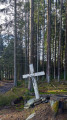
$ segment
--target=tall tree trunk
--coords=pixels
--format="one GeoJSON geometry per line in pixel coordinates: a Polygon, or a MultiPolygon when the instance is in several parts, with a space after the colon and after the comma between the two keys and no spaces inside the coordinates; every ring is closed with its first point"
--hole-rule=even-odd
{"type": "MultiPolygon", "coordinates": [[[[25,12],[25,74],[27,74],[27,33],[26,33],[27,31],[26,28],[27,30],[26,26],[26,22],[27,18],[26,11],[25,12]]],[[[26,87],[27,80],[26,78],[25,81],[25,85],[26,87]]]]}
{"type": "MultiPolygon", "coordinates": [[[[38,71],[38,60],[39,54],[38,49],[39,37],[39,2],[38,0],[37,6],[38,12],[37,25],[37,73],[38,71]]],[[[37,82],[38,80],[38,75],[37,77],[37,82]]]]}
{"type": "Polygon", "coordinates": [[[16,58],[16,50],[17,38],[17,31],[16,18],[16,13],[17,15],[16,10],[16,0],[14,1],[15,7],[15,33],[14,46],[14,86],[17,86],[17,71],[16,58]]]}
{"type": "Polygon", "coordinates": [[[34,47],[33,43],[34,35],[34,0],[30,0],[30,34],[29,47],[29,64],[33,63],[33,53],[34,49],[33,51],[34,47]]]}
{"type": "Polygon", "coordinates": [[[37,71],[37,24],[34,23],[35,27],[34,29],[34,33],[36,33],[34,36],[34,61],[33,59],[34,67],[34,71],[37,71]]]}
{"type": "Polygon", "coordinates": [[[58,83],[60,81],[60,77],[61,67],[61,42],[62,36],[61,38],[62,32],[62,8],[63,0],[60,0],[60,26],[59,39],[59,45],[58,58],[58,83]]]}
{"type": "Polygon", "coordinates": [[[65,81],[67,78],[67,0],[66,2],[66,29],[65,33],[66,31],[65,36],[65,65],[64,68],[65,66],[64,73],[65,73],[64,76],[65,81]]]}
{"type": "Polygon", "coordinates": [[[29,0],[28,1],[28,48],[27,52],[28,62],[28,72],[29,70],[29,0]]]}
{"type": "MultiPolygon", "coordinates": [[[[34,54],[33,56],[34,47],[33,43],[34,39],[34,0],[30,0],[30,34],[29,47],[29,64],[33,64],[33,58],[34,54]]],[[[30,91],[31,87],[31,83],[32,84],[31,80],[29,80],[28,88],[30,91]]]]}
{"type": "Polygon", "coordinates": [[[47,77],[47,81],[49,84],[50,80],[50,67],[51,53],[51,49],[50,45],[51,39],[51,0],[48,0],[48,13],[47,22],[48,26],[47,31],[47,74],[46,72],[47,77]]]}
{"type": "Polygon", "coordinates": [[[43,35],[43,63],[42,61],[43,70],[44,72],[44,47],[45,35],[45,0],[44,2],[44,22],[43,35]]]}
{"type": "Polygon", "coordinates": [[[54,55],[54,79],[56,79],[56,46],[57,34],[57,0],[56,1],[56,6],[55,19],[55,42],[54,55]]]}

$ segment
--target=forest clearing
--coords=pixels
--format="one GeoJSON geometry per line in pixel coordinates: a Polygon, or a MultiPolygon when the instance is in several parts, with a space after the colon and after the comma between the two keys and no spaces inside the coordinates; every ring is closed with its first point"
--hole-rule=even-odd
{"type": "Polygon", "coordinates": [[[0,0],[0,120],[67,120],[67,0],[0,0]]]}

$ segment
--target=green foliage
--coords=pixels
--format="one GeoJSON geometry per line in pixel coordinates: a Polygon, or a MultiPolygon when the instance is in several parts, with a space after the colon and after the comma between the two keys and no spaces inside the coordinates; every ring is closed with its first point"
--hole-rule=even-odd
{"type": "Polygon", "coordinates": [[[67,94],[67,87],[66,83],[62,82],[60,84],[56,81],[50,82],[49,84],[43,81],[39,83],[38,84],[39,88],[38,86],[39,90],[39,93],[42,94],[67,94]]]}
{"type": "Polygon", "coordinates": [[[25,93],[27,95],[28,94],[28,90],[24,88],[15,87],[11,89],[11,90],[4,94],[0,94],[0,106],[10,105],[13,100],[21,96],[24,98],[22,99],[29,99],[30,97],[29,96],[25,96],[25,93]]]}
{"type": "Polygon", "coordinates": [[[31,3],[27,2],[26,3],[24,6],[24,8],[25,12],[29,12],[30,10],[30,4],[31,3]]]}
{"type": "Polygon", "coordinates": [[[17,96],[17,95],[10,91],[11,92],[9,92],[4,95],[0,95],[0,106],[10,105],[12,100],[18,97],[17,96]]]}
{"type": "Polygon", "coordinates": [[[21,81],[17,81],[17,86],[22,86],[23,82],[23,80],[19,80],[21,81]]]}
{"type": "Polygon", "coordinates": [[[34,21],[37,25],[38,23],[39,22],[40,27],[42,25],[43,27],[44,23],[44,14],[45,12],[44,11],[45,7],[44,9],[45,5],[44,7],[44,1],[42,0],[39,1],[40,0],[34,1],[34,6],[35,4],[34,9],[34,21]],[[39,21],[38,20],[39,17],[39,21]]]}

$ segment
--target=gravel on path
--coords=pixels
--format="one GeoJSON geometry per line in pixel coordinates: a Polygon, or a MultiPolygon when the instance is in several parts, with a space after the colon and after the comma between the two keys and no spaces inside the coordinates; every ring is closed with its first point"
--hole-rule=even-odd
{"type": "Polygon", "coordinates": [[[4,94],[5,93],[10,90],[13,86],[13,83],[9,82],[10,83],[3,83],[3,86],[0,86],[0,93],[4,94]]]}

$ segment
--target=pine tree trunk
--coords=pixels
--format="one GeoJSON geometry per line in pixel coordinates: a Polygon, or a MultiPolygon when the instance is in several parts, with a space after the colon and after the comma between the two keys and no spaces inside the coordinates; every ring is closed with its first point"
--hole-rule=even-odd
{"type": "Polygon", "coordinates": [[[56,1],[56,7],[55,20],[55,44],[54,57],[54,79],[56,79],[56,46],[57,34],[57,0],[56,1]]]}
{"type": "Polygon", "coordinates": [[[27,72],[26,73],[27,70],[27,39],[26,26],[26,11],[25,13],[25,75],[27,72]]]}
{"type": "Polygon", "coordinates": [[[64,73],[64,78],[66,81],[67,77],[67,0],[66,3],[66,29],[65,33],[66,31],[65,36],[65,65],[64,68],[65,66],[64,73]]]}
{"type": "Polygon", "coordinates": [[[30,34],[29,47],[29,64],[33,63],[33,53],[34,49],[33,51],[34,48],[33,44],[34,36],[34,0],[30,0],[30,34]]]}
{"type": "Polygon", "coordinates": [[[59,39],[59,45],[58,58],[58,83],[60,80],[61,68],[61,42],[62,36],[61,38],[62,32],[62,1],[64,0],[61,0],[60,3],[60,10],[61,8],[60,13],[60,26],[59,39]]]}
{"type": "MultiPolygon", "coordinates": [[[[29,47],[29,64],[33,64],[33,57],[34,55],[33,56],[34,47],[33,42],[34,44],[33,40],[34,42],[34,0],[30,0],[30,34],[29,47]]],[[[29,80],[28,89],[31,90],[32,83],[30,77],[29,80]]]]}
{"type": "MultiPolygon", "coordinates": [[[[37,25],[37,73],[38,71],[38,58],[39,54],[38,49],[39,37],[39,2],[38,2],[37,6],[38,4],[37,8],[38,6],[38,12],[37,25]]],[[[38,80],[38,75],[37,77],[37,82],[38,80]]]]}
{"type": "Polygon", "coordinates": [[[50,80],[50,67],[51,53],[51,49],[50,45],[51,41],[51,0],[48,0],[48,17],[47,22],[48,22],[47,35],[47,75],[46,73],[47,77],[47,81],[49,84],[50,80]]]}
{"type": "MultiPolygon", "coordinates": [[[[44,70],[44,48],[45,36],[45,0],[44,2],[44,23],[43,36],[43,62],[42,60],[43,72],[44,70]]],[[[44,76],[43,77],[44,79],[44,76]]]]}
{"type": "Polygon", "coordinates": [[[16,18],[16,13],[17,15],[16,10],[16,0],[14,1],[15,7],[15,33],[14,46],[14,86],[17,86],[17,72],[16,59],[16,48],[17,36],[17,31],[16,18]]]}

